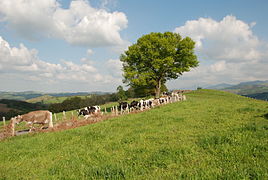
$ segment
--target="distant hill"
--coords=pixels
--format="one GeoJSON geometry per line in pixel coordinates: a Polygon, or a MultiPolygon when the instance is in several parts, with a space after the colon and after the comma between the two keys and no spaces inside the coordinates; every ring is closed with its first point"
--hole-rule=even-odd
{"type": "Polygon", "coordinates": [[[239,86],[247,85],[267,85],[268,87],[268,80],[266,81],[254,81],[242,82],[237,85],[241,85],[239,86]]]}
{"type": "Polygon", "coordinates": [[[32,103],[43,102],[41,103],[46,104],[44,102],[53,98],[55,97],[48,95],[43,95],[41,96],[29,99],[26,100],[26,102],[32,103]]]}
{"type": "Polygon", "coordinates": [[[204,89],[218,89],[218,90],[226,88],[233,86],[234,85],[224,83],[220,83],[222,84],[219,84],[207,87],[204,89]]]}
{"type": "Polygon", "coordinates": [[[231,87],[221,89],[223,90],[234,93],[241,95],[253,94],[260,93],[268,92],[268,81],[252,81],[248,82],[243,82],[236,85],[231,86],[231,87]]]}
{"type": "Polygon", "coordinates": [[[101,95],[108,94],[108,92],[94,91],[96,92],[85,92],[67,93],[47,93],[31,91],[19,92],[10,92],[0,91],[0,99],[6,99],[19,100],[23,101],[30,100],[29,102],[40,102],[35,100],[31,101],[30,99],[40,98],[42,102],[42,99],[49,99],[49,97],[63,97],[80,96],[84,96],[96,94],[97,95],[101,95]]]}
{"type": "Polygon", "coordinates": [[[210,86],[205,89],[212,89],[223,90],[229,92],[254,98],[263,100],[267,99],[268,87],[268,80],[264,81],[254,81],[242,82],[238,84],[235,85],[225,84],[226,83],[210,86]]]}
{"type": "Polygon", "coordinates": [[[64,96],[57,96],[45,95],[30,99],[26,100],[26,102],[33,103],[52,104],[55,103],[61,103],[65,100],[72,97],[79,97],[83,99],[90,97],[92,95],[87,94],[85,95],[80,95],[64,96]]]}
{"type": "Polygon", "coordinates": [[[0,99],[5,99],[20,100],[24,100],[38,97],[43,95],[43,93],[31,91],[21,92],[4,92],[0,91],[0,99]]]}

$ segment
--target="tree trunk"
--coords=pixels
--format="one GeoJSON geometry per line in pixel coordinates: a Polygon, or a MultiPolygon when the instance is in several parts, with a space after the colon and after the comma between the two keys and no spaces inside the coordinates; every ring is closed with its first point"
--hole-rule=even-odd
{"type": "Polygon", "coordinates": [[[156,98],[159,98],[160,97],[161,89],[161,80],[158,80],[156,87],[156,98]]]}

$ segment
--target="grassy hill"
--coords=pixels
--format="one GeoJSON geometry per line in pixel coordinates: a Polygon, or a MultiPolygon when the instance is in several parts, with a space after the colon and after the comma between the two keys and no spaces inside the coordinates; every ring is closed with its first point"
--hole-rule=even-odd
{"type": "Polygon", "coordinates": [[[5,99],[18,100],[22,100],[20,101],[32,98],[35,98],[43,95],[42,93],[38,92],[31,91],[21,92],[1,92],[0,90],[0,99],[5,99]]]}
{"type": "Polygon", "coordinates": [[[33,103],[41,102],[45,104],[44,102],[49,100],[55,97],[48,95],[43,95],[41,96],[29,99],[26,100],[26,102],[33,103]]]}
{"type": "Polygon", "coordinates": [[[268,80],[264,81],[254,81],[242,82],[238,84],[234,85],[228,84],[222,83],[224,84],[219,84],[210,86],[205,88],[206,89],[210,89],[223,90],[229,92],[234,93],[245,96],[257,99],[263,100],[267,100],[268,88],[268,80]]]}
{"type": "Polygon", "coordinates": [[[243,82],[236,85],[229,86],[225,88],[221,88],[221,90],[223,90],[234,93],[241,95],[255,94],[260,93],[268,92],[268,81],[251,81],[247,82],[243,82]]]}
{"type": "MultiPolygon", "coordinates": [[[[44,98],[45,100],[49,98],[47,97],[59,97],[59,100],[61,96],[62,97],[80,96],[87,96],[92,94],[96,94],[100,95],[103,94],[107,94],[107,92],[85,92],[67,93],[47,93],[31,91],[19,92],[8,92],[0,91],[0,99],[4,99],[19,100],[23,101],[28,100],[32,103],[41,102],[36,100],[40,99],[44,98]],[[33,101],[29,100],[32,99],[33,99],[33,101]]],[[[57,102],[59,101],[54,101],[57,102]]]]}
{"type": "Polygon", "coordinates": [[[61,103],[65,100],[72,97],[79,97],[83,99],[88,98],[91,96],[87,94],[88,95],[72,96],[55,96],[45,95],[30,99],[26,100],[26,102],[33,103],[39,103],[37,102],[44,104],[60,103],[61,103]]]}
{"type": "Polygon", "coordinates": [[[199,90],[187,94],[187,101],[175,103],[159,107],[142,113],[126,115],[108,120],[103,122],[65,131],[35,134],[25,135],[8,139],[0,142],[1,155],[0,160],[0,179],[58,179],[62,178],[69,179],[177,179],[181,178],[204,179],[268,179],[268,103],[224,92],[212,90],[199,90]]]}

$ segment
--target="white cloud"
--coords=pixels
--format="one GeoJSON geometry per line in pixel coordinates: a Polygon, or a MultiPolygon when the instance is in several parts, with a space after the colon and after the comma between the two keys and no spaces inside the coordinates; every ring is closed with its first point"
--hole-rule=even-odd
{"type": "Polygon", "coordinates": [[[95,53],[94,52],[92,49],[88,49],[87,52],[87,56],[90,56],[95,53]]]}
{"type": "Polygon", "coordinates": [[[216,63],[211,65],[210,68],[212,72],[219,72],[227,70],[226,69],[226,62],[224,61],[220,61],[216,63]]]}
{"type": "Polygon", "coordinates": [[[91,47],[102,46],[120,45],[126,43],[121,37],[119,32],[123,29],[127,27],[128,20],[125,14],[121,12],[109,12],[103,9],[98,9],[94,8],[85,0],[79,0],[71,1],[68,9],[61,8],[60,3],[56,0],[36,0],[32,1],[16,0],[1,0],[0,5],[0,21],[7,22],[9,28],[13,29],[22,36],[29,39],[38,39],[44,37],[51,37],[63,39],[69,43],[74,45],[89,46],[91,47]]]}
{"type": "Polygon", "coordinates": [[[38,52],[35,50],[30,50],[26,48],[22,43],[19,48],[14,47],[10,47],[9,43],[0,36],[0,69],[1,67],[0,76],[0,83],[6,86],[13,87],[22,82],[26,82],[18,89],[23,89],[32,88],[37,89],[41,91],[48,91],[55,88],[55,84],[57,85],[60,91],[73,91],[77,88],[79,90],[76,86],[83,88],[91,88],[86,91],[94,90],[98,90],[99,87],[105,88],[106,87],[110,87],[109,90],[114,86],[120,83],[119,78],[112,75],[106,75],[101,73],[93,66],[91,62],[85,58],[81,58],[81,64],[77,64],[71,61],[63,60],[58,64],[49,63],[38,58],[38,52]],[[48,89],[42,89],[42,83],[48,85],[44,88],[48,89]],[[64,88],[64,84],[68,85],[68,90],[62,89],[64,88]],[[33,85],[40,82],[40,86],[35,86],[33,85]],[[16,82],[13,84],[10,82],[16,82]]]}
{"type": "Polygon", "coordinates": [[[175,30],[175,32],[179,33],[183,36],[189,36],[196,41],[197,50],[202,52],[202,54],[211,59],[218,60],[242,61],[247,60],[257,59],[261,56],[258,50],[259,41],[257,37],[253,33],[251,29],[253,26],[237,19],[235,16],[226,16],[219,22],[210,18],[200,18],[196,20],[187,21],[184,26],[178,27],[175,30]]]}
{"type": "Polygon", "coordinates": [[[122,77],[122,62],[120,60],[116,59],[109,59],[106,63],[106,65],[107,69],[110,74],[110,75],[120,78],[122,77]]]}
{"type": "Polygon", "coordinates": [[[178,80],[172,81],[168,84],[172,88],[191,87],[204,86],[212,84],[227,83],[237,83],[242,81],[263,80],[267,80],[268,58],[268,43],[260,41],[258,37],[253,32],[251,28],[257,24],[254,22],[249,24],[241,20],[239,20],[234,16],[226,16],[221,21],[217,21],[210,18],[200,18],[197,20],[186,21],[185,25],[175,28],[174,32],[180,33],[183,37],[188,36],[196,41],[196,52],[200,62],[200,66],[186,73],[180,78],[178,80]]]}

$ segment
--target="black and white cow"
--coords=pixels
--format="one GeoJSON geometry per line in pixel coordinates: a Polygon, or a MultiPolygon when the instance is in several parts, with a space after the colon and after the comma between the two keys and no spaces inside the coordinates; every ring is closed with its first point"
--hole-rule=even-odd
{"type": "Polygon", "coordinates": [[[139,108],[142,109],[152,108],[153,106],[153,99],[151,99],[145,100],[143,99],[139,101],[139,108]]]}
{"type": "Polygon", "coordinates": [[[97,114],[100,113],[100,106],[89,106],[82,109],[79,109],[78,112],[78,116],[83,115],[84,117],[88,117],[93,114],[97,114]]]}
{"type": "Polygon", "coordinates": [[[132,108],[137,110],[138,108],[139,110],[139,102],[134,100],[134,101],[131,102],[129,106],[129,108],[132,108]]]}
{"type": "Polygon", "coordinates": [[[150,108],[154,107],[153,106],[153,100],[155,99],[146,99],[148,100],[144,100],[145,107],[150,108]]]}
{"type": "Polygon", "coordinates": [[[125,110],[129,107],[129,106],[127,102],[119,102],[119,110],[122,110],[120,109],[125,110]]]}

